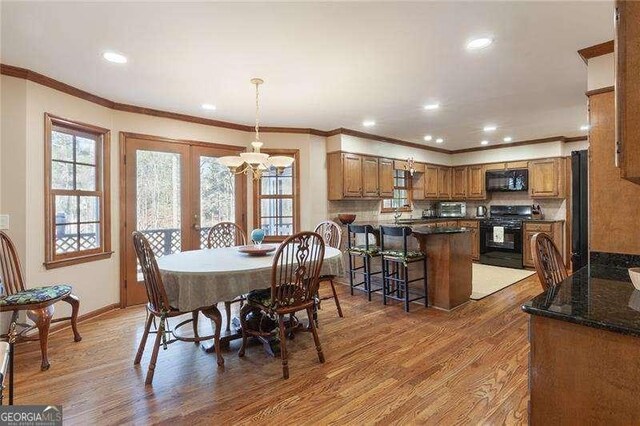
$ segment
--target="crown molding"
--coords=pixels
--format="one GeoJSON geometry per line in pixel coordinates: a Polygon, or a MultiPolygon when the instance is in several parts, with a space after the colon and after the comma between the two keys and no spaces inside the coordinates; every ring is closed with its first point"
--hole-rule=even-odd
{"type": "MultiPolygon", "coordinates": [[[[23,79],[45,86],[58,91],[117,111],[140,114],[198,124],[247,132],[254,132],[253,126],[195,116],[116,102],[93,94],[36,72],[27,69],[5,64],[0,64],[0,74],[23,79]]],[[[282,127],[272,127],[266,126],[260,128],[261,132],[268,133],[278,133],[305,134],[324,137],[339,135],[346,135],[428,151],[449,154],[454,154],[503,148],[555,141],[565,142],[587,140],[586,136],[571,138],[560,136],[538,139],[527,140],[504,144],[482,147],[453,150],[444,149],[384,136],[368,133],[346,128],[338,128],[328,131],[310,128],[282,127]]]]}
{"type": "Polygon", "coordinates": [[[588,64],[588,60],[593,58],[614,52],[614,40],[609,41],[592,46],[581,49],[577,52],[584,62],[586,64],[588,64]]]}

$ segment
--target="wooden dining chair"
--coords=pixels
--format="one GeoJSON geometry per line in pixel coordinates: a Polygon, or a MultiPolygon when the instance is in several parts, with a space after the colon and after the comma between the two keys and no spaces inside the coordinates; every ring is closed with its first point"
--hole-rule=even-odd
{"type": "MultiPolygon", "coordinates": [[[[21,328],[18,334],[17,341],[28,341],[39,340],[41,352],[41,370],[47,370],[50,366],[48,359],[48,335],[51,324],[63,321],[70,321],[74,337],[74,341],[79,342],[82,338],[77,328],[77,320],[80,304],[78,297],[72,294],[72,287],[66,284],[38,287],[26,289],[23,272],[14,243],[5,232],[0,231],[0,282],[4,285],[5,294],[0,300],[0,312],[12,312],[12,319],[9,323],[17,323],[19,311],[26,311],[28,318],[33,321],[36,325],[18,324],[21,328]],[[59,301],[70,303],[72,312],[70,317],[52,319],[54,312],[54,304],[59,301]],[[38,328],[38,337],[27,337],[26,334],[34,328],[38,328]]],[[[3,332],[3,337],[7,336],[8,332],[3,332]]]]}
{"type": "MultiPolygon", "coordinates": [[[[246,245],[247,238],[245,232],[236,224],[232,222],[221,222],[216,224],[209,230],[207,238],[207,249],[218,248],[246,245]]],[[[232,301],[224,301],[226,320],[226,331],[230,331],[231,319],[231,304],[234,303],[239,302],[241,307],[245,298],[241,296],[232,301]]]]}
{"type": "Polygon", "coordinates": [[[551,238],[547,234],[541,233],[536,233],[531,240],[531,250],[535,268],[542,286],[545,291],[561,282],[569,276],[561,254],[551,238]]]}
{"type": "Polygon", "coordinates": [[[241,309],[240,316],[242,327],[242,345],[238,353],[239,357],[244,357],[248,336],[265,337],[272,337],[272,330],[251,329],[246,316],[250,313],[255,312],[259,315],[264,312],[268,317],[278,318],[279,339],[283,373],[283,379],[289,379],[289,372],[286,343],[286,337],[294,326],[293,315],[300,311],[306,311],[310,323],[304,330],[312,333],[320,363],[324,363],[324,357],[313,317],[314,300],[318,287],[318,281],[324,257],[325,245],[323,239],[319,234],[311,232],[302,232],[287,238],[276,251],[272,266],[271,288],[251,291],[247,296],[247,304],[241,309]],[[289,327],[285,327],[285,317],[289,313],[289,327]]]}
{"type": "MultiPolygon", "coordinates": [[[[331,220],[321,222],[317,225],[314,232],[322,236],[325,245],[340,250],[341,246],[342,232],[339,225],[331,220]]],[[[339,317],[343,317],[343,315],[334,283],[335,275],[321,275],[318,283],[329,282],[333,296],[326,296],[320,297],[320,301],[333,299],[335,302],[339,317]]]]}
{"type": "Polygon", "coordinates": [[[156,334],[156,336],[145,382],[147,385],[152,383],[160,345],[166,351],[167,345],[176,341],[199,342],[213,338],[218,365],[222,366],[224,362],[220,349],[220,333],[222,318],[220,313],[216,306],[205,307],[189,312],[183,312],[171,306],[163,283],[153,251],[145,236],[141,232],[135,231],[132,235],[135,250],[143,275],[148,301],[146,307],[148,315],[140,344],[133,365],[138,365],[141,360],[149,333],[156,334]],[[199,311],[214,322],[215,326],[214,334],[209,336],[198,336],[197,321],[199,311]],[[173,330],[168,330],[166,319],[191,313],[192,318],[181,322],[175,326],[173,330]],[[178,335],[177,330],[189,323],[193,324],[194,338],[178,335]],[[159,324],[156,332],[150,330],[154,318],[159,318],[159,324]]]}

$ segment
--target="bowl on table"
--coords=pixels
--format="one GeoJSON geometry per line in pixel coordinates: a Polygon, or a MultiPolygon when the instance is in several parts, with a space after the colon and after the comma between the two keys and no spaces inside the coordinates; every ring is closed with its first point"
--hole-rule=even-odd
{"type": "Polygon", "coordinates": [[[238,252],[252,256],[265,256],[270,253],[276,250],[276,245],[268,244],[262,244],[258,245],[246,245],[237,247],[238,252]]]}
{"type": "Polygon", "coordinates": [[[338,218],[340,222],[344,225],[346,225],[350,224],[354,222],[356,218],[356,215],[354,214],[338,214],[338,218]]]}
{"type": "Polygon", "coordinates": [[[640,267],[635,267],[633,268],[629,268],[628,271],[629,275],[634,286],[636,290],[640,290],[640,267]]]}

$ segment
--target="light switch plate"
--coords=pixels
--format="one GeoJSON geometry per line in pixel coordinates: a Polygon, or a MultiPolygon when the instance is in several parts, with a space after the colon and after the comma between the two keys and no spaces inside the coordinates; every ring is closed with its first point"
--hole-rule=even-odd
{"type": "Polygon", "coordinates": [[[3,214],[1,215],[0,216],[0,230],[8,230],[9,228],[9,215],[3,214]]]}

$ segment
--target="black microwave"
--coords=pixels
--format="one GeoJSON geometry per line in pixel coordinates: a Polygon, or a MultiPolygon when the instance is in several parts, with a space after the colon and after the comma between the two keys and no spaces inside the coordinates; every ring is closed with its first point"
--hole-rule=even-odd
{"type": "Polygon", "coordinates": [[[515,169],[512,170],[486,171],[486,190],[490,192],[528,191],[528,169],[515,169]]]}

